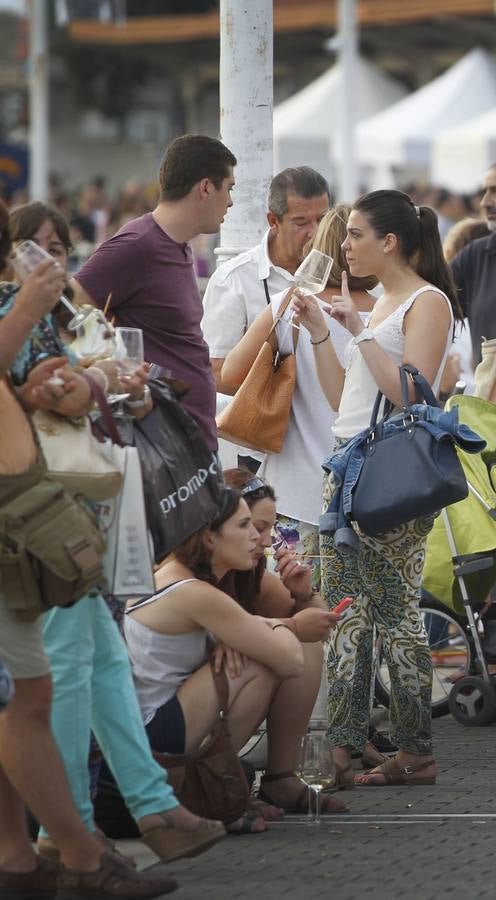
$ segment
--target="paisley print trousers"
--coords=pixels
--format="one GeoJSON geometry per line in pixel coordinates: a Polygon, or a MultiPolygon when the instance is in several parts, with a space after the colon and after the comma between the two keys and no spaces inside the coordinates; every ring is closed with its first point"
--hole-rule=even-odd
{"type": "MultiPolygon", "coordinates": [[[[372,673],[374,633],[380,638],[391,681],[390,721],[392,741],[405,751],[423,755],[432,753],[431,716],[432,665],[428,641],[419,609],[420,591],[427,536],[433,524],[433,516],[410,522],[391,531],[370,537],[355,526],[360,542],[358,552],[347,548],[337,550],[332,537],[321,534],[320,545],[321,549],[322,595],[331,609],[348,594],[354,598],[354,602],[344,614],[342,622],[331,634],[328,658],[328,708],[330,741],[332,746],[350,745],[357,750],[363,750],[367,737],[373,686],[372,673]]],[[[324,479],[324,512],[335,489],[331,475],[324,479]]]]}

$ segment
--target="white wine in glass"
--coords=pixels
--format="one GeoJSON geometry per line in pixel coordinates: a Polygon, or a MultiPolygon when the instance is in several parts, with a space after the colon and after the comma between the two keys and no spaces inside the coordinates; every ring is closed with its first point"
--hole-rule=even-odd
{"type": "MultiPolygon", "coordinates": [[[[321,293],[326,288],[333,262],[333,258],[316,249],[312,249],[308,254],[294,273],[294,282],[302,294],[313,295],[321,293]]],[[[292,325],[297,330],[300,326],[294,322],[294,312],[292,309],[288,319],[282,319],[292,325]]]]}
{"type": "Polygon", "coordinates": [[[332,753],[326,734],[306,734],[302,739],[298,772],[301,778],[309,787],[309,808],[307,818],[307,824],[320,824],[320,792],[334,785],[336,774],[332,753]],[[316,817],[312,818],[311,807],[311,796],[310,791],[315,792],[316,817]]]}
{"type": "Polygon", "coordinates": [[[319,294],[326,288],[333,262],[333,258],[316,249],[312,249],[302,262],[295,272],[294,277],[295,282],[303,293],[312,294],[319,294]]]}

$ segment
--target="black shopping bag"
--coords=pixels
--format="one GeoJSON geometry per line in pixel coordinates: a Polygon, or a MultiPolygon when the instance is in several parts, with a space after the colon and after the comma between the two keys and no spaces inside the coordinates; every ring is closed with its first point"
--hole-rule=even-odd
{"type": "MultiPolygon", "coordinates": [[[[147,523],[152,535],[156,563],[215,517],[225,485],[218,460],[209,448],[197,423],[181,405],[173,389],[161,380],[151,380],[150,387],[155,407],[145,418],[139,421],[127,416],[114,418],[124,444],[136,446],[142,470],[147,523]]],[[[97,419],[97,428],[105,433],[103,420],[97,419]]]]}

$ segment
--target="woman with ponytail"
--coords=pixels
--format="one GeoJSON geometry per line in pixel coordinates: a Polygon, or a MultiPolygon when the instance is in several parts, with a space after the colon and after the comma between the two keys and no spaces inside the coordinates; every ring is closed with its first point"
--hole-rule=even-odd
{"type": "MultiPolygon", "coordinates": [[[[380,190],[361,196],[352,207],[343,248],[351,275],[358,277],[375,275],[385,289],[365,326],[348,291],[347,274],[343,271],[341,295],[333,296],[329,314],[351,332],[343,368],[334,350],[325,316],[316,298],[297,294],[293,300],[297,320],[309,330],[320,384],[332,409],[338,412],[333,428],[337,448],[368,427],[378,389],[396,406],[403,405],[398,366],[407,363],[419,368],[436,393],[452,340],[454,319],[462,317],[450,271],[444,259],[435,212],[427,207],[417,207],[408,195],[394,190],[380,190]]],[[[436,767],[432,751],[430,712],[432,676],[430,649],[418,608],[426,539],[433,522],[431,517],[412,521],[392,531],[371,538],[354,525],[359,541],[359,551],[335,546],[331,535],[321,535],[322,594],[331,609],[348,593],[355,598],[354,606],[332,634],[328,661],[329,683],[329,733],[341,779],[352,783],[351,755],[354,750],[363,751],[368,731],[374,625],[380,635],[391,677],[391,739],[399,748],[396,756],[355,779],[356,784],[369,785],[435,783],[436,767]]],[[[325,478],[324,505],[325,512],[336,488],[331,476],[325,478]]]]}

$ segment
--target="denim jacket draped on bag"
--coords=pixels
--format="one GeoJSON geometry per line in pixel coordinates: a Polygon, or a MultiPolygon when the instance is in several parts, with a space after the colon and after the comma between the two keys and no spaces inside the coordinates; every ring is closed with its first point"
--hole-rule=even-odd
{"type": "MultiPolygon", "coordinates": [[[[334,492],[319,520],[319,533],[334,535],[335,547],[348,547],[357,550],[359,539],[351,526],[352,516],[352,495],[361,473],[371,429],[367,428],[338,448],[321,466],[332,477],[334,492]]],[[[440,441],[449,436],[462,450],[472,453],[482,452],[487,443],[467,425],[459,422],[457,406],[452,407],[449,411],[423,404],[412,404],[411,410],[418,422],[418,426],[427,429],[435,439],[440,441]]],[[[404,428],[405,413],[400,413],[378,423],[384,438],[390,437],[404,428]]]]}

